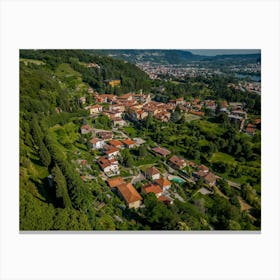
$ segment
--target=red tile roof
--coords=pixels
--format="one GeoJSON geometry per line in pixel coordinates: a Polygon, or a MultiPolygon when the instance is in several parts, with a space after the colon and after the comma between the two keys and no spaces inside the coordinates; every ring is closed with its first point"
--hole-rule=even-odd
{"type": "Polygon", "coordinates": [[[149,184],[147,185],[142,188],[144,193],[146,193],[147,194],[152,192],[153,193],[157,194],[162,193],[162,189],[157,185],[153,184],[149,184]]]}
{"type": "Polygon", "coordinates": [[[166,156],[170,154],[171,152],[168,150],[160,147],[156,147],[156,148],[151,149],[158,154],[163,155],[161,156],[166,156]]]}
{"type": "Polygon", "coordinates": [[[98,134],[101,138],[106,139],[111,139],[113,136],[113,132],[109,131],[99,131],[98,134]]]}
{"type": "Polygon", "coordinates": [[[98,138],[94,138],[89,141],[93,144],[96,144],[98,142],[102,141],[102,140],[98,138]]]}
{"type": "Polygon", "coordinates": [[[112,146],[117,147],[122,146],[122,142],[121,142],[118,140],[112,140],[108,142],[110,143],[109,144],[112,146]]]}
{"type": "Polygon", "coordinates": [[[90,126],[86,124],[85,124],[81,126],[81,129],[89,130],[90,128],[90,126]]]}
{"type": "Polygon", "coordinates": [[[108,179],[107,181],[108,185],[112,188],[119,186],[125,183],[122,177],[118,177],[116,178],[108,179]]]}
{"type": "Polygon", "coordinates": [[[160,171],[154,167],[151,167],[146,170],[146,174],[148,174],[150,176],[157,175],[155,174],[160,174],[160,171]]]}
{"type": "Polygon", "coordinates": [[[209,172],[204,178],[209,184],[210,182],[210,184],[215,182],[216,181],[216,177],[215,174],[214,174],[211,172],[209,172]]]}
{"type": "Polygon", "coordinates": [[[247,127],[246,130],[246,132],[250,134],[254,134],[256,132],[256,128],[252,127],[247,127]]]}
{"type": "Polygon", "coordinates": [[[98,160],[98,162],[102,169],[105,170],[103,169],[114,164],[117,164],[117,161],[115,160],[108,160],[108,159],[104,157],[100,157],[98,160]]]}
{"type": "Polygon", "coordinates": [[[176,165],[180,167],[181,167],[186,164],[185,160],[175,155],[173,156],[168,160],[175,165],[176,165]]]}
{"type": "Polygon", "coordinates": [[[117,187],[119,191],[123,197],[124,199],[128,204],[131,203],[141,200],[142,200],[142,198],[140,194],[137,191],[132,185],[131,183],[124,183],[117,187]]]}
{"type": "Polygon", "coordinates": [[[135,145],[136,143],[130,139],[129,139],[122,140],[123,143],[128,146],[131,145],[135,145]]]}
{"type": "Polygon", "coordinates": [[[123,94],[123,95],[118,97],[118,99],[125,99],[132,98],[132,94],[130,93],[126,93],[128,94],[123,94]]]}
{"type": "Polygon", "coordinates": [[[91,109],[95,109],[98,108],[96,109],[103,108],[101,105],[97,104],[93,105],[90,105],[89,108],[91,109]]]}
{"type": "Polygon", "coordinates": [[[166,204],[170,204],[171,201],[168,197],[164,196],[160,196],[159,198],[158,196],[158,200],[164,202],[166,204]]]}
{"type": "Polygon", "coordinates": [[[255,119],[254,122],[256,124],[260,124],[261,123],[261,119],[255,119]]]}
{"type": "Polygon", "coordinates": [[[171,185],[171,183],[168,179],[164,178],[159,178],[161,179],[157,179],[156,182],[160,187],[166,187],[171,185]]]}
{"type": "Polygon", "coordinates": [[[209,168],[206,166],[202,164],[198,166],[198,169],[202,171],[207,172],[209,171],[209,168]]]}
{"type": "Polygon", "coordinates": [[[108,155],[119,151],[119,149],[112,147],[110,147],[105,153],[108,155]]]}
{"type": "Polygon", "coordinates": [[[194,115],[203,116],[206,114],[203,112],[194,111],[190,110],[189,113],[194,115]]]}

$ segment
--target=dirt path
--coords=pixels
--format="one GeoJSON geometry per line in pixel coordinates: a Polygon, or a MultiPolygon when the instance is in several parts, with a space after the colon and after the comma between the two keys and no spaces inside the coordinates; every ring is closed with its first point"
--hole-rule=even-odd
{"type": "Polygon", "coordinates": [[[241,211],[247,211],[251,209],[253,207],[251,206],[247,203],[239,196],[238,195],[238,199],[241,207],[241,211]]]}

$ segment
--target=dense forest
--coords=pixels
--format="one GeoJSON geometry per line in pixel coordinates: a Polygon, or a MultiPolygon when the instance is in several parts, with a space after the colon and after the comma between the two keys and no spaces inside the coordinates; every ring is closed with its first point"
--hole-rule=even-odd
{"type": "MultiPolygon", "coordinates": [[[[213,229],[236,230],[255,230],[260,228],[260,141],[260,133],[252,137],[242,135],[221,115],[213,116],[209,113],[208,128],[205,120],[190,122],[173,114],[171,122],[166,124],[149,117],[143,122],[133,123],[124,130],[132,137],[140,136],[146,139],[147,145],[158,143],[171,150],[173,154],[178,153],[197,162],[206,164],[219,174],[226,174],[229,179],[244,177],[240,190],[230,188],[226,180],[218,180],[218,187],[224,195],[214,192],[207,197],[196,192],[203,183],[193,184],[187,182],[183,185],[174,186],[186,202],[175,200],[173,205],[168,206],[157,200],[154,194],[143,195],[145,207],[138,210],[124,208],[121,199],[112,193],[106,184],[99,176],[99,167],[92,159],[92,152],[88,148],[88,139],[82,138],[78,132],[81,125],[87,123],[106,129],[112,126],[107,117],[101,116],[95,119],[88,118],[88,113],[78,100],[83,96],[87,96],[87,103],[92,103],[92,96],[86,94],[89,86],[99,93],[112,93],[119,95],[132,91],[137,92],[151,93],[155,100],[166,102],[171,98],[182,97],[189,98],[198,97],[206,99],[210,97],[218,100],[237,101],[244,102],[249,113],[260,116],[260,97],[237,91],[226,86],[229,81],[227,77],[216,77],[211,80],[202,78],[186,80],[177,84],[166,81],[151,81],[147,74],[132,64],[121,60],[80,50],[20,50],[20,230],[209,230],[213,229]],[[78,155],[82,155],[91,165],[92,181],[83,181],[74,162],[78,160],[78,155]],[[221,161],[210,161],[211,157],[218,152],[230,155],[234,160],[234,164],[221,161]],[[240,210],[240,197],[252,206],[251,214],[240,210]],[[111,87],[105,81],[118,78],[121,82],[119,87],[111,87]],[[99,67],[90,67],[86,65],[93,62],[99,67]],[[102,203],[105,205],[101,210],[97,207],[102,203]],[[253,165],[248,167],[247,162],[253,165]]],[[[123,167],[132,168],[149,160],[161,166],[161,162],[145,148],[141,147],[122,152],[123,167]]]]}

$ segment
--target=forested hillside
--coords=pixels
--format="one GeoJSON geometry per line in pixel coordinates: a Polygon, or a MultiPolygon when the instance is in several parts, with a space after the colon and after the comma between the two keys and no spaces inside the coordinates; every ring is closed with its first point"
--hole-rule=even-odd
{"type": "MultiPolygon", "coordinates": [[[[105,79],[121,79],[121,86],[116,89],[121,93],[131,90],[149,88],[149,82],[146,74],[133,65],[106,57],[99,57],[88,55],[81,51],[22,50],[20,54],[21,61],[20,66],[20,230],[40,230],[61,229],[70,230],[107,229],[106,223],[110,221],[110,217],[105,216],[97,218],[92,204],[96,196],[82,180],[73,169],[73,165],[69,164],[69,156],[73,151],[66,151],[65,147],[50,132],[50,128],[55,125],[61,126],[67,123],[80,123],[86,114],[78,101],[87,91],[89,85],[100,92],[118,92],[104,83],[105,79]],[[51,188],[48,179],[48,175],[53,175],[55,187],[51,188]],[[100,68],[87,68],[87,62],[95,62],[100,68]]],[[[67,130],[61,129],[60,133],[66,133],[64,145],[69,147],[77,140],[77,133],[71,136],[67,134],[67,130]]],[[[97,181],[94,187],[96,194],[101,187],[97,181]]]]}
{"type": "Polygon", "coordinates": [[[143,91],[147,91],[149,88],[149,81],[146,74],[134,65],[123,61],[114,59],[106,56],[100,56],[87,54],[85,51],[77,50],[21,50],[20,54],[21,58],[36,59],[43,62],[52,69],[54,69],[62,63],[68,63],[74,70],[80,72],[84,81],[101,93],[105,92],[113,92],[117,94],[121,92],[127,92],[133,90],[143,89],[143,91]],[[110,79],[121,79],[121,87],[113,89],[105,85],[104,81],[110,79]],[[93,62],[99,67],[86,68],[87,63],[90,63],[93,62]]]}

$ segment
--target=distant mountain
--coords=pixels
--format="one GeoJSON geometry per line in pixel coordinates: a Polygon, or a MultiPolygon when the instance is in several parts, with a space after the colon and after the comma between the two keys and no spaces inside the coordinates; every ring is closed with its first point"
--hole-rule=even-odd
{"type": "Polygon", "coordinates": [[[159,49],[151,50],[130,49],[124,50],[119,50],[113,49],[115,50],[88,50],[89,53],[101,55],[108,55],[112,57],[128,61],[133,63],[142,62],[151,62],[163,64],[183,64],[188,63],[194,61],[203,60],[206,56],[195,55],[188,51],[178,50],[163,50],[159,49]]]}
{"type": "Polygon", "coordinates": [[[150,62],[162,64],[172,64],[183,65],[194,62],[200,62],[204,63],[211,62],[216,62],[221,63],[225,62],[250,63],[260,62],[261,56],[262,55],[258,53],[254,54],[233,54],[210,56],[193,54],[192,52],[184,50],[162,49],[123,49],[109,49],[105,50],[87,50],[87,52],[92,54],[99,55],[103,56],[104,55],[127,61],[133,63],[146,62],[150,62]]]}

